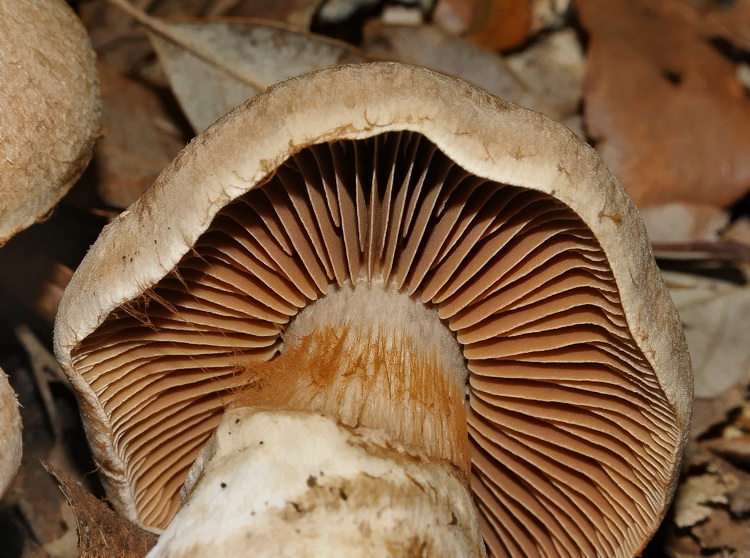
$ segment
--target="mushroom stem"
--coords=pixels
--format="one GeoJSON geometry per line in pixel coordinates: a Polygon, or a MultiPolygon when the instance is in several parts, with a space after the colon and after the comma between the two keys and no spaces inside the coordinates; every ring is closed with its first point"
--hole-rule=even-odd
{"type": "Polygon", "coordinates": [[[345,427],[332,418],[311,412],[236,408],[227,412],[211,440],[203,449],[188,475],[182,495],[187,502],[165,531],[147,558],[172,558],[215,555],[225,558],[252,555],[258,557],[363,557],[386,556],[475,557],[485,556],[476,510],[465,475],[453,465],[409,454],[403,447],[380,430],[345,427]]]}
{"type": "Polygon", "coordinates": [[[251,382],[238,395],[234,404],[238,406],[256,406],[315,411],[331,416],[348,426],[380,429],[414,453],[433,459],[448,460],[469,475],[470,465],[465,409],[466,368],[461,349],[453,334],[441,321],[436,310],[409,296],[376,281],[331,288],[325,296],[299,313],[288,327],[283,353],[274,361],[249,363],[242,367],[251,382]]]}

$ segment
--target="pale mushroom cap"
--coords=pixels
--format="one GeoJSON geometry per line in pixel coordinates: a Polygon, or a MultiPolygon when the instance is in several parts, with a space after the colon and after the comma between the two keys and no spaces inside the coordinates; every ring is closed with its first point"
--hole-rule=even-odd
{"type": "Polygon", "coordinates": [[[21,419],[16,395],[8,382],[7,375],[0,368],[0,448],[3,448],[0,452],[0,497],[4,494],[20,466],[22,453],[22,430],[21,419]]]}
{"type": "MultiPolygon", "coordinates": [[[[453,267],[448,280],[421,258],[415,269],[392,269],[397,289],[434,306],[465,348],[471,391],[470,435],[474,443],[474,483],[488,530],[500,528],[497,517],[511,517],[528,504],[529,514],[550,513],[548,521],[562,521],[555,532],[563,545],[573,544],[566,533],[599,508],[619,522],[612,532],[583,543],[590,552],[620,554],[612,550],[623,538],[626,552],[637,552],[657,525],[673,492],[690,416],[692,380],[685,343],[675,311],[656,266],[638,212],[599,156],[567,129],[538,114],[496,98],[460,80],[423,69],[395,64],[372,64],[336,68],[298,77],[273,87],[227,115],[193,141],[139,201],[107,227],[80,266],[62,300],[55,333],[56,353],[79,393],[88,435],[115,504],[134,520],[143,523],[129,477],[132,470],[124,446],[156,443],[135,439],[117,429],[135,415],[112,407],[132,390],[106,387],[106,377],[121,373],[100,363],[121,345],[113,344],[106,356],[97,357],[87,339],[106,319],[110,325],[97,338],[115,335],[117,316],[136,315],[149,301],[161,306],[160,282],[192,254],[203,262],[201,248],[192,248],[222,210],[227,218],[240,218],[225,206],[256,188],[281,189],[289,178],[275,170],[288,159],[292,168],[305,170],[313,159],[355,161],[357,151],[397,153],[401,141],[432,154],[445,173],[474,175],[476,191],[505,192],[520,208],[528,207],[536,230],[544,232],[548,219],[562,219],[575,254],[568,273],[576,275],[579,260],[590,280],[595,311],[581,310],[591,321],[561,331],[561,349],[532,348],[547,341],[546,327],[521,339],[529,349],[499,337],[487,339],[467,305],[491,294],[460,290],[473,266],[453,267]],[[530,476],[524,482],[537,490],[546,481],[561,500],[575,500],[585,484],[609,483],[603,494],[582,503],[569,519],[556,520],[558,502],[543,510],[549,491],[533,502],[517,492],[496,492],[501,477],[514,477],[513,462],[517,460],[530,476]],[[594,347],[561,359],[559,367],[572,377],[554,379],[548,366],[528,381],[517,374],[570,348],[569,335],[581,330],[594,347]],[[517,429],[505,436],[506,464],[501,466],[492,452],[505,451],[486,429],[505,421],[517,429]],[[640,486],[634,511],[615,509],[621,483],[640,486]],[[644,450],[644,457],[632,457],[634,472],[623,471],[631,459],[617,457],[617,445],[626,437],[626,453],[644,450]],[[597,480],[585,479],[576,464],[600,459],[597,480]],[[567,411],[559,394],[582,390],[584,402],[567,411]],[[559,478],[543,478],[550,459],[567,463],[559,478]],[[543,354],[508,368],[501,367],[519,351],[543,354]],[[539,412],[542,422],[526,428],[513,417],[539,412]],[[497,389],[519,389],[513,397],[493,408],[497,389]],[[621,365],[612,379],[601,379],[602,374],[621,365]],[[639,513],[637,533],[625,533],[639,513]],[[598,354],[590,367],[580,355],[598,354]],[[534,442],[535,428],[550,438],[534,442]],[[547,398],[540,402],[527,398],[535,392],[547,398]],[[556,487],[556,482],[573,483],[576,488],[556,487]],[[584,454],[569,445],[579,439],[584,454]],[[577,367],[586,377],[577,385],[577,367]],[[495,408],[492,420],[481,414],[495,408]],[[562,418],[547,416],[559,408],[562,418]]],[[[324,270],[321,263],[295,297],[312,300],[325,294],[326,285],[342,284],[341,268],[324,270]]],[[[510,535],[485,534],[494,553],[503,546],[514,555],[512,538],[541,536],[537,526],[522,527],[510,535]]],[[[566,317],[565,292],[555,295],[559,316],[566,317]]],[[[360,266],[349,259],[348,269],[366,273],[367,263],[360,266]]],[[[176,270],[169,281],[193,280],[176,270]]],[[[551,245],[546,258],[569,248],[551,245]]],[[[277,347],[269,340],[267,359],[277,347]]],[[[545,281],[552,282],[557,272],[553,268],[545,281]]],[[[415,215],[426,208],[421,197],[415,215]]]]}
{"type": "Polygon", "coordinates": [[[99,83],[94,62],[95,56],[85,30],[71,8],[62,0],[0,0],[0,244],[43,217],[62,197],[79,177],[90,160],[94,141],[99,129],[100,115],[99,83]]]}

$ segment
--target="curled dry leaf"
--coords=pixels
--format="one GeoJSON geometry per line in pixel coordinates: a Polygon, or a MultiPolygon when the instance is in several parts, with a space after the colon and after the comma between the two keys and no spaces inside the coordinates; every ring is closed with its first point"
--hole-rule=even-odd
{"type": "Polygon", "coordinates": [[[548,34],[523,51],[507,57],[510,68],[524,79],[537,95],[553,99],[556,105],[570,112],[576,111],[582,98],[582,85],[584,70],[584,56],[582,47],[574,30],[569,28],[548,34]]]}
{"type": "Polygon", "coordinates": [[[217,7],[205,16],[221,16],[255,18],[262,18],[297,26],[306,29],[310,27],[314,15],[320,4],[320,0],[254,0],[250,2],[243,0],[226,0],[216,3],[217,7]]]}
{"type": "Polygon", "coordinates": [[[560,24],[570,5],[570,0],[440,0],[437,4],[433,14],[434,22],[453,34],[469,35],[472,41],[489,48],[502,49],[517,46],[539,31],[560,24]]]}
{"type": "Polygon", "coordinates": [[[475,23],[482,22],[471,36],[476,43],[488,48],[501,50],[516,47],[526,41],[531,32],[531,17],[530,0],[492,0],[480,2],[480,8],[475,14],[475,23]]]}
{"type": "Polygon", "coordinates": [[[527,71],[529,66],[535,67],[528,59],[517,61],[518,71],[503,57],[491,51],[481,49],[466,40],[448,34],[436,26],[427,25],[417,26],[390,24],[377,20],[372,20],[364,27],[363,50],[370,59],[393,60],[423,66],[467,80],[500,97],[544,113],[557,121],[565,119],[567,101],[559,105],[555,98],[546,96],[547,82],[542,83],[536,74],[527,71]],[[526,74],[532,77],[527,83],[526,74]]]}
{"type": "Polygon", "coordinates": [[[158,536],[136,526],[109,508],[102,502],[82,488],[72,479],[48,463],[44,463],[45,468],[56,480],[74,512],[77,525],[79,558],[143,558],[156,542],[158,536]]]}
{"type": "Polygon", "coordinates": [[[677,201],[725,206],[739,199],[750,187],[750,159],[747,154],[750,143],[750,99],[736,77],[735,64],[712,45],[714,26],[705,25],[710,19],[682,0],[578,0],[577,4],[583,24],[590,34],[585,91],[585,106],[588,129],[598,148],[640,207],[677,201]]]}
{"type": "Polygon", "coordinates": [[[721,440],[714,446],[714,450],[719,454],[731,461],[735,462],[744,467],[750,466],[750,435],[746,434],[740,436],[721,440]]]}
{"type": "Polygon", "coordinates": [[[654,243],[714,242],[719,240],[721,230],[727,227],[730,217],[728,212],[713,205],[683,203],[676,202],[667,204],[645,207],[641,212],[650,240],[654,243]]]}
{"type": "MultiPolygon", "coordinates": [[[[358,12],[362,12],[374,9],[382,0],[326,0],[321,2],[321,6],[317,17],[321,24],[334,25],[340,24],[351,18],[358,12]]],[[[425,4],[430,2],[430,0],[419,2],[425,4]]]]}
{"type": "Polygon", "coordinates": [[[750,537],[750,520],[738,521],[733,519],[727,511],[720,509],[714,511],[705,523],[692,528],[692,533],[700,541],[701,547],[705,550],[718,549],[722,552],[714,556],[728,556],[728,551],[741,551],[741,554],[731,555],[730,558],[748,558],[747,550],[750,537]]]}
{"type": "Polygon", "coordinates": [[[98,175],[96,185],[99,196],[107,205],[122,209],[131,204],[150,186],[161,171],[185,145],[187,139],[173,123],[155,90],[125,76],[115,67],[99,64],[103,99],[103,135],[95,149],[95,161],[98,175]]]}
{"type": "Polygon", "coordinates": [[[286,26],[253,20],[192,20],[161,22],[171,35],[179,40],[179,44],[152,30],[149,36],[172,86],[173,90],[195,131],[199,132],[228,111],[272,84],[298,74],[346,63],[362,61],[362,56],[356,49],[342,42],[298,31],[286,26]]]}
{"type": "MultiPolygon", "coordinates": [[[[679,488],[675,506],[675,523],[680,530],[672,533],[668,544],[668,555],[677,557],[682,555],[728,557],[728,552],[747,549],[750,538],[750,475],[749,468],[750,446],[747,433],[750,428],[750,401],[745,400],[748,390],[742,389],[742,397],[735,405],[736,412],[725,414],[722,428],[714,428],[699,439],[693,438],[686,455],[685,469],[689,475],[679,488]],[[691,542],[696,548],[690,548],[691,542]]],[[[723,399],[733,388],[721,394],[717,399],[723,399]]]]}
{"type": "Polygon", "coordinates": [[[731,411],[741,407],[745,401],[746,391],[745,386],[736,383],[735,385],[714,397],[706,398],[697,398],[694,403],[691,425],[690,439],[695,440],[704,435],[712,428],[726,421],[727,417],[731,411]]]}
{"type": "Polygon", "coordinates": [[[750,289],[724,281],[671,272],[664,275],[683,324],[694,369],[696,398],[707,398],[714,397],[736,384],[750,382],[750,289]]]}
{"type": "Polygon", "coordinates": [[[744,216],[732,222],[731,224],[722,235],[722,240],[729,242],[735,242],[742,245],[750,247],[750,217],[744,216]]]}
{"type": "Polygon", "coordinates": [[[750,513],[750,475],[744,470],[736,470],[735,475],[737,479],[737,487],[729,496],[729,510],[732,515],[736,517],[747,517],[750,513]]]}
{"type": "Polygon", "coordinates": [[[734,488],[732,478],[711,474],[703,475],[690,477],[680,485],[677,491],[674,504],[675,510],[675,523],[679,528],[691,527],[702,521],[706,520],[713,512],[712,504],[728,504],[727,493],[734,488]]]}

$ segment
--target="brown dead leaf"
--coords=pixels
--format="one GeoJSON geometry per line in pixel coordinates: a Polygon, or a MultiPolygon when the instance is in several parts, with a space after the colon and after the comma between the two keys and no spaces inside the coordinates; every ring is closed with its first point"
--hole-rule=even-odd
{"type": "Polygon", "coordinates": [[[477,8],[480,4],[480,0],[440,0],[437,4],[433,13],[432,21],[439,26],[448,32],[455,35],[464,35],[473,30],[476,26],[475,15],[477,8]]]}
{"type": "Polygon", "coordinates": [[[317,19],[321,24],[331,26],[340,25],[351,19],[358,13],[364,13],[372,10],[376,8],[378,4],[382,3],[382,0],[322,0],[320,3],[320,9],[317,15],[317,19]]]}
{"type": "Polygon", "coordinates": [[[537,91],[515,70],[511,67],[506,59],[493,52],[481,49],[465,40],[448,34],[436,26],[428,25],[415,26],[390,24],[373,18],[365,25],[362,48],[369,58],[401,61],[434,69],[467,80],[500,97],[544,113],[559,121],[566,117],[565,101],[558,106],[553,97],[549,99],[543,91],[537,91]]]}
{"type": "Polygon", "coordinates": [[[692,528],[693,535],[697,537],[703,549],[716,549],[738,551],[747,550],[750,545],[750,520],[740,520],[732,519],[728,512],[722,509],[718,509],[713,512],[705,523],[692,528]]]}
{"type": "Polygon", "coordinates": [[[742,406],[738,415],[733,419],[733,425],[744,432],[750,432],[750,402],[745,402],[742,406]]]}
{"type": "Polygon", "coordinates": [[[710,24],[710,13],[702,13],[685,0],[577,0],[581,21],[590,34],[585,95],[586,118],[589,131],[607,162],[612,166],[637,204],[643,206],[677,201],[726,206],[740,198],[750,186],[750,99],[737,79],[735,64],[710,43],[716,26],[710,24]]]}
{"type": "Polygon", "coordinates": [[[736,384],[711,398],[695,398],[691,423],[690,439],[695,440],[703,435],[711,428],[725,422],[730,412],[741,407],[744,403],[747,391],[744,385],[740,384],[736,384]]]}
{"type": "Polygon", "coordinates": [[[172,86],[173,90],[196,133],[202,130],[232,108],[240,104],[269,85],[298,74],[346,63],[362,61],[362,56],[357,50],[343,42],[298,31],[286,26],[253,20],[194,20],[190,21],[160,21],[160,28],[167,31],[171,38],[167,39],[164,34],[150,30],[149,36],[172,86]]]}
{"type": "MultiPolygon", "coordinates": [[[[46,413],[39,396],[35,379],[30,371],[16,366],[10,373],[12,378],[12,385],[18,396],[22,418],[24,447],[21,466],[7,495],[14,498],[14,505],[37,544],[41,547],[63,540],[73,524],[67,525],[61,515],[61,511],[65,505],[64,498],[54,481],[40,464],[40,460],[60,459],[62,452],[54,451],[54,447],[60,447],[60,442],[55,440],[49,424],[50,417],[46,413]]],[[[68,467],[64,457],[60,462],[61,466],[68,467]]],[[[66,413],[59,413],[56,418],[64,419],[66,413]]],[[[0,556],[4,545],[0,541],[0,556]]],[[[68,407],[67,412],[77,412],[68,407]]]]}
{"type": "Polygon", "coordinates": [[[122,209],[131,204],[150,186],[161,171],[174,158],[190,137],[174,125],[171,115],[167,113],[157,91],[137,81],[127,77],[117,68],[99,64],[103,101],[103,134],[95,148],[94,163],[97,174],[96,189],[101,200],[109,206],[122,209]]]}
{"type": "Polygon", "coordinates": [[[559,25],[570,4],[569,0],[439,0],[433,13],[432,21],[450,33],[457,35],[477,35],[479,43],[489,48],[503,49],[505,45],[514,46],[519,37],[525,38],[543,29],[559,25]]]}
{"type": "Polygon", "coordinates": [[[745,468],[750,467],[750,434],[746,433],[737,433],[734,435],[726,436],[716,440],[710,446],[716,453],[736,463],[740,464],[745,468]]]}
{"type": "Polygon", "coordinates": [[[746,246],[750,246],[750,217],[745,216],[734,221],[726,231],[722,235],[722,239],[726,241],[736,242],[746,246]]]}
{"type": "Polygon", "coordinates": [[[584,69],[584,53],[575,31],[569,28],[546,35],[522,51],[505,57],[511,69],[526,83],[533,93],[545,99],[559,109],[561,116],[577,114],[582,98],[582,88],[584,69]]]}
{"type": "MultiPolygon", "coordinates": [[[[236,17],[268,19],[308,29],[320,0],[207,0],[129,0],[133,7],[146,11],[151,15],[162,18],[177,17],[236,17]]],[[[108,66],[120,68],[131,74],[136,74],[151,54],[151,48],[143,30],[135,24],[131,15],[108,2],[96,0],[78,2],[78,12],[88,31],[100,61],[104,61],[108,66]]]]}
{"type": "Polygon", "coordinates": [[[652,243],[677,243],[714,242],[719,240],[721,231],[727,227],[730,217],[727,211],[713,205],[703,205],[688,203],[676,202],[667,204],[650,206],[641,209],[641,215],[647,228],[649,238],[652,243]]]}
{"type": "Polygon", "coordinates": [[[22,250],[28,246],[21,246],[17,243],[4,248],[0,255],[0,264],[3,270],[0,276],[0,287],[7,293],[13,296],[31,312],[51,329],[62,294],[73,273],[69,268],[45,254],[36,254],[32,260],[28,256],[28,251],[22,250]]]}
{"type": "Polygon", "coordinates": [[[725,37],[736,47],[750,52],[750,1],[746,0],[737,0],[730,2],[723,2],[715,0],[711,3],[713,8],[706,15],[708,22],[708,27],[707,31],[713,35],[725,37]]]}
{"type": "Polygon", "coordinates": [[[254,0],[250,2],[243,0],[223,0],[216,3],[214,9],[204,15],[209,17],[222,16],[248,18],[262,18],[292,25],[305,29],[309,28],[316,10],[321,1],[317,0],[254,0]]]}
{"type": "MultiPolygon", "coordinates": [[[[750,474],[741,470],[737,470],[735,474],[738,480],[737,488],[729,495],[729,510],[734,517],[742,518],[747,517],[750,513],[750,474]]],[[[750,540],[748,545],[750,548],[750,540]]]]}
{"type": "Polygon", "coordinates": [[[711,505],[728,503],[727,494],[735,487],[724,476],[712,474],[705,474],[698,476],[692,476],[679,486],[675,498],[674,506],[675,512],[675,523],[679,528],[691,527],[709,518],[715,510],[711,505]]]}
{"type": "MultiPolygon", "coordinates": [[[[719,475],[726,480],[730,488],[727,493],[728,501],[728,509],[734,519],[740,519],[747,518],[750,511],[750,474],[747,470],[747,467],[739,468],[726,459],[718,458],[714,452],[710,462],[705,467],[707,471],[719,475]]],[[[704,448],[713,448],[718,440],[709,440],[698,443],[704,448]]]]}
{"type": "Polygon", "coordinates": [[[665,538],[664,545],[665,554],[655,554],[660,557],[667,556],[670,558],[695,558],[702,555],[700,545],[691,535],[678,533],[672,529],[665,538]]]}
{"type": "Polygon", "coordinates": [[[482,24],[475,32],[470,34],[471,40],[481,46],[487,48],[501,50],[512,48],[520,45],[528,38],[531,32],[531,0],[491,0],[483,2],[482,11],[476,15],[482,17],[482,24]]]}
{"type": "Polygon", "coordinates": [[[78,529],[79,558],[143,558],[156,542],[158,536],[132,524],[82,488],[74,481],[48,464],[44,464],[47,471],[55,478],[74,512],[78,529]]]}

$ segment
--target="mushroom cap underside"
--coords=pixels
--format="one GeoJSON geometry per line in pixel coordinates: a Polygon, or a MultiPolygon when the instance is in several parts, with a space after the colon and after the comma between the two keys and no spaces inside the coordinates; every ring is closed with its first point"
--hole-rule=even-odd
{"type": "Polygon", "coordinates": [[[0,158],[0,244],[43,217],[62,197],[78,178],[91,158],[94,141],[99,129],[101,105],[95,55],[85,29],[72,10],[63,0],[26,0],[22,2],[3,0],[0,6],[0,158]]]}
{"type": "Polygon", "coordinates": [[[180,505],[176,495],[187,468],[209,435],[239,381],[238,359],[273,359],[281,346],[280,332],[306,304],[347,285],[378,281],[435,309],[462,346],[467,365],[469,435],[472,448],[472,480],[489,547],[497,555],[618,554],[638,551],[658,524],[672,492],[689,419],[692,384],[686,348],[677,317],[654,262],[637,211],[597,154],[563,127],[448,76],[410,66],[382,63],[335,68],[296,78],[273,87],[227,115],[190,144],[144,197],[106,228],[76,273],[61,303],[55,334],[57,355],[78,391],[89,437],[114,502],[133,520],[154,528],[162,527],[180,505]]]}

